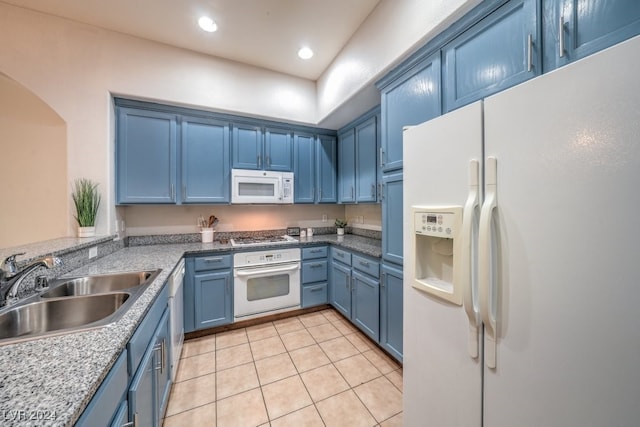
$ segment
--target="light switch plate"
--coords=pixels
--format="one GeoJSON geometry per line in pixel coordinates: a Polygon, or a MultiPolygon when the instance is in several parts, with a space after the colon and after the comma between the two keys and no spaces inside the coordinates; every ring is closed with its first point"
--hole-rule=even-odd
{"type": "Polygon", "coordinates": [[[97,250],[98,250],[97,246],[95,246],[90,248],[89,249],[89,259],[97,257],[97,250]]]}

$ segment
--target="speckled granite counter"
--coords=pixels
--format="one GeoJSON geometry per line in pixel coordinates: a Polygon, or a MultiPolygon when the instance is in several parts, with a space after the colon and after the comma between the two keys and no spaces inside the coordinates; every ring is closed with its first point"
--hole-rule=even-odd
{"type": "MultiPolygon", "coordinates": [[[[161,273],[132,306],[117,322],[98,329],[32,340],[0,347],[0,363],[3,368],[0,372],[0,426],[72,426],[88,404],[149,308],[175,266],[184,255],[233,250],[232,245],[215,242],[143,246],[125,248],[70,272],[64,276],[72,276],[120,271],[162,269],[161,273]],[[29,420],[30,415],[36,419],[29,420]]],[[[379,240],[358,236],[317,235],[311,238],[304,238],[298,243],[292,245],[332,244],[355,250],[374,257],[381,257],[381,245],[379,240]]],[[[265,248],[250,248],[257,250],[265,248]]]]}

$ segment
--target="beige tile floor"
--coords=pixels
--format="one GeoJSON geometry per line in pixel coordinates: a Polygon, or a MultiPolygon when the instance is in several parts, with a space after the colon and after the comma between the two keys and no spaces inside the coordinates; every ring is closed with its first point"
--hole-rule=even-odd
{"type": "Polygon", "coordinates": [[[402,369],[352,325],[332,309],[320,311],[209,336],[185,342],[178,374],[172,388],[163,427],[189,426],[248,427],[318,426],[337,427],[389,427],[402,425],[402,369]]]}

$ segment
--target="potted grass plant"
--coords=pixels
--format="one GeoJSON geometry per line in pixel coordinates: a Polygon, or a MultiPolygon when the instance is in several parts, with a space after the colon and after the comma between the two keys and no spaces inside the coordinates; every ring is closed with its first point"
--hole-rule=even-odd
{"type": "Polygon", "coordinates": [[[340,235],[344,235],[344,229],[347,225],[347,220],[337,219],[335,221],[335,225],[337,229],[337,234],[340,235]]]}
{"type": "Polygon", "coordinates": [[[91,237],[95,236],[95,228],[96,218],[101,199],[101,197],[97,190],[98,184],[86,178],[79,178],[74,181],[72,192],[72,198],[74,202],[76,213],[75,218],[78,224],[78,237],[91,237]]]}

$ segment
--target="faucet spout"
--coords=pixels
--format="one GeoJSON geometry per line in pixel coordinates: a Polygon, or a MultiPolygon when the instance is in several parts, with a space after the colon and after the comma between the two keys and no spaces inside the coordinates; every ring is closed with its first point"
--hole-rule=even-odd
{"type": "Polygon", "coordinates": [[[43,267],[49,269],[62,265],[62,261],[60,258],[53,256],[49,256],[37,260],[18,271],[13,273],[13,274],[3,270],[2,279],[0,282],[0,295],[5,305],[11,304],[16,301],[19,288],[26,277],[33,271],[38,268],[43,267]]]}

